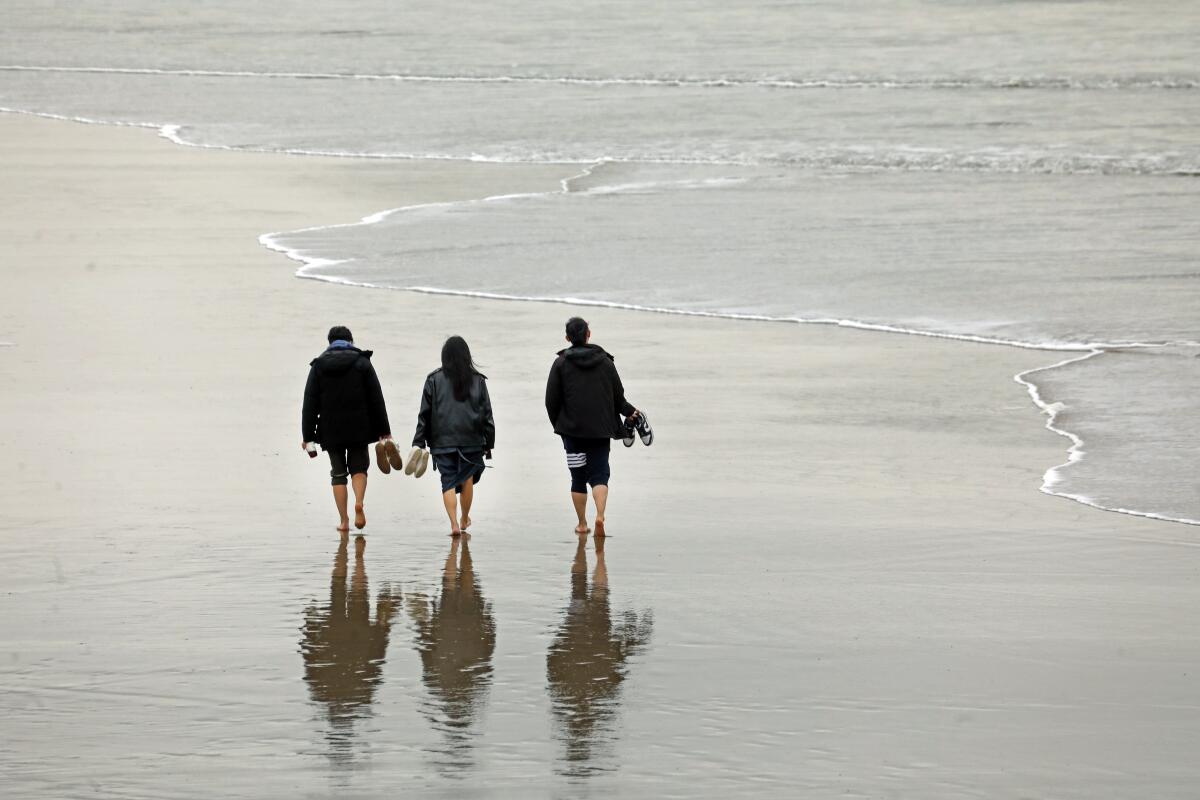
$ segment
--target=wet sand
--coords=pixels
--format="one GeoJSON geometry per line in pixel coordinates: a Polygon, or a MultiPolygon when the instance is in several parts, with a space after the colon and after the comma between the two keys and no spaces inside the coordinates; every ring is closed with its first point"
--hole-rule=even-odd
{"type": "Polygon", "coordinates": [[[587,310],[597,341],[616,353],[630,399],[650,413],[658,438],[653,448],[616,449],[605,552],[573,536],[562,450],[543,417],[541,390],[569,308],[362,290],[293,279],[294,264],[256,244],[259,233],[353,219],[402,204],[554,187],[561,169],[275,157],[182,149],[143,131],[0,116],[1,232],[5,245],[0,347],[0,553],[10,568],[0,599],[0,778],[9,797],[380,797],[402,788],[422,796],[510,796],[1193,797],[1197,780],[1200,554],[1194,529],[1095,511],[1036,491],[1044,468],[1063,461],[1066,441],[1049,433],[1012,374],[1054,360],[1054,354],[852,331],[587,310]],[[446,334],[464,334],[489,378],[499,434],[495,465],[477,490],[474,536],[456,548],[446,535],[435,479],[371,473],[366,552],[339,538],[324,459],[311,463],[299,449],[299,400],[307,367],[332,323],[346,323],[375,355],[397,438],[410,435],[422,382],[446,334]]]}

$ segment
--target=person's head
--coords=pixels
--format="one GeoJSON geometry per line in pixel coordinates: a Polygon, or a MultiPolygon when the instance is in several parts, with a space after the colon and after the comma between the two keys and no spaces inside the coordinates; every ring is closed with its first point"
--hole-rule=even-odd
{"type": "Polygon", "coordinates": [[[352,332],[347,327],[339,325],[331,328],[328,333],[327,339],[329,343],[339,340],[353,342],[352,332]]]}
{"type": "Polygon", "coordinates": [[[475,367],[468,344],[461,336],[451,336],[444,343],[441,354],[442,370],[450,380],[456,400],[461,401],[465,400],[468,396],[475,371],[475,367]]]}
{"type": "Polygon", "coordinates": [[[579,317],[571,317],[566,324],[566,339],[574,346],[580,346],[584,344],[589,340],[591,333],[587,322],[583,319],[579,317]]]}

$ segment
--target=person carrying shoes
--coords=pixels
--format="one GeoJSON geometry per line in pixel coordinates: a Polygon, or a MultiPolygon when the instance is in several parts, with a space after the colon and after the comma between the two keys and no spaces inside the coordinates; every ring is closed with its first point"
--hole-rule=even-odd
{"type": "MultiPolygon", "coordinates": [[[[495,424],[485,376],[477,371],[467,342],[460,336],[451,336],[444,343],[441,354],[442,366],[428,374],[423,390],[421,404],[412,444],[419,452],[428,447],[436,471],[440,474],[443,504],[450,523],[450,535],[458,537],[472,525],[470,514],[475,486],[482,478],[485,469],[484,458],[490,458],[495,444],[495,424]]],[[[410,466],[418,456],[410,455],[410,466]]]]}
{"type": "Polygon", "coordinates": [[[342,325],[329,329],[327,350],[312,361],[304,392],[302,419],[302,447],[314,454],[313,444],[319,444],[329,455],[333,493],[339,516],[338,531],[349,531],[347,482],[352,482],[355,498],[355,527],[361,530],[366,524],[364,501],[369,463],[368,447],[371,442],[391,439],[389,422],[381,386],[370,360],[372,351],[355,348],[350,330],[342,325]]]}
{"type": "Polygon", "coordinates": [[[589,342],[592,334],[586,321],[578,317],[573,317],[566,322],[566,338],[571,346],[558,352],[547,381],[545,404],[554,432],[562,438],[571,479],[571,497],[578,521],[576,533],[584,535],[590,532],[586,517],[589,484],[595,505],[595,536],[605,537],[605,513],[610,475],[609,457],[611,440],[626,438],[626,428],[619,415],[625,415],[635,426],[642,417],[639,411],[625,399],[623,386],[612,356],[599,346],[589,342]]]}

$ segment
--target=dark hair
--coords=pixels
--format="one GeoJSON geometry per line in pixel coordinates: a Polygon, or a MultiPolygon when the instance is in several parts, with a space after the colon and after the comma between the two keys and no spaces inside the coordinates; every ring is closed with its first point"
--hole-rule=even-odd
{"type": "Polygon", "coordinates": [[[476,372],[468,344],[461,336],[451,336],[444,343],[441,354],[442,369],[451,382],[455,399],[461,402],[466,400],[469,394],[473,378],[476,372]]]}
{"type": "Polygon", "coordinates": [[[328,333],[328,342],[331,343],[337,340],[343,340],[353,342],[353,337],[351,331],[345,326],[338,325],[331,328],[328,333]]]}
{"type": "Polygon", "coordinates": [[[588,323],[583,319],[579,317],[571,317],[566,324],[566,336],[574,346],[580,346],[586,343],[589,330],[588,323]]]}

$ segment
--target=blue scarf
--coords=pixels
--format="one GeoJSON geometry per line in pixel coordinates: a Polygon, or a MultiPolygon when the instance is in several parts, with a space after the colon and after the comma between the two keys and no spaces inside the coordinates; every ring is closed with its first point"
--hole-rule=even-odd
{"type": "Polygon", "coordinates": [[[340,340],[335,340],[329,344],[328,349],[338,349],[353,348],[354,344],[350,341],[338,339],[340,340]]]}

